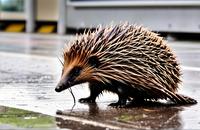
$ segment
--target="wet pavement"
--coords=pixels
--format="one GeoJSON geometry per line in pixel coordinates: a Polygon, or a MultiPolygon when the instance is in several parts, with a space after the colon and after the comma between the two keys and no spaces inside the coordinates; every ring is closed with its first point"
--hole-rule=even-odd
{"type": "MultiPolygon", "coordinates": [[[[168,106],[157,103],[151,103],[141,106],[137,106],[130,108],[113,108],[106,106],[112,102],[117,101],[117,96],[110,93],[106,93],[99,97],[96,104],[82,104],[77,101],[79,98],[88,96],[89,92],[86,84],[78,85],[72,88],[76,99],[76,104],[74,104],[72,96],[68,90],[61,93],[56,93],[54,90],[56,84],[60,77],[61,69],[61,65],[57,57],[61,57],[63,45],[72,37],[70,36],[46,35],[16,34],[10,34],[0,33],[0,109],[0,129],[23,129],[27,128],[32,129],[66,129],[142,129],[200,129],[200,104],[189,106],[168,106]],[[25,115],[22,119],[29,119],[28,115],[35,115],[30,117],[33,119],[40,119],[37,117],[45,116],[45,120],[47,118],[48,123],[42,125],[40,124],[35,126],[25,125],[15,125],[18,123],[14,123],[2,121],[5,116],[5,110],[11,110],[14,108],[18,108],[13,115],[25,115]],[[22,110],[28,110],[28,114],[25,112],[22,110]],[[20,109],[23,113],[19,113],[20,109]]],[[[200,102],[200,60],[200,41],[174,41],[169,44],[174,50],[181,64],[183,76],[183,82],[180,87],[179,93],[193,97],[200,102]]]]}

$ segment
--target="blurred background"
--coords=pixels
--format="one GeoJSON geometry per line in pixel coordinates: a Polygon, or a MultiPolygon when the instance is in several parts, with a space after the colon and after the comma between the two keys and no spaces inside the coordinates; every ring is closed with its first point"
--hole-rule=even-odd
{"type": "Polygon", "coordinates": [[[138,24],[143,25],[157,32],[174,33],[200,33],[200,16],[200,1],[198,0],[0,0],[0,31],[5,32],[16,32],[39,33],[51,33],[64,34],[86,28],[93,28],[100,24],[117,23],[125,21],[138,24]]]}
{"type": "Polygon", "coordinates": [[[167,107],[163,106],[147,106],[135,107],[128,109],[114,109],[106,106],[111,103],[117,101],[117,96],[113,94],[107,93],[97,99],[97,104],[82,104],[77,101],[78,99],[89,95],[87,84],[79,85],[73,87],[73,92],[76,98],[76,104],[73,103],[72,95],[67,90],[59,94],[54,91],[56,85],[60,78],[62,67],[58,59],[59,56],[62,61],[62,55],[63,49],[70,39],[74,37],[74,34],[82,32],[86,29],[93,29],[99,25],[116,24],[122,22],[128,22],[132,24],[142,25],[157,33],[161,34],[166,39],[176,55],[181,65],[183,83],[180,86],[179,93],[184,94],[193,98],[200,102],[200,60],[200,0],[0,0],[0,129],[11,130],[29,130],[42,129],[49,130],[62,129],[97,130],[112,129],[177,129],[181,130],[192,129],[200,129],[200,105],[184,106],[167,107]]]}

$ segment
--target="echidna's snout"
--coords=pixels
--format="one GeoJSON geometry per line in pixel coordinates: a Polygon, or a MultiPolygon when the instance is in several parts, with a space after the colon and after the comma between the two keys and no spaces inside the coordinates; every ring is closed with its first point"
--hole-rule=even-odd
{"type": "Polygon", "coordinates": [[[70,87],[71,87],[70,82],[66,81],[62,81],[62,79],[57,85],[55,89],[56,92],[60,92],[70,87]]]}
{"type": "Polygon", "coordinates": [[[74,80],[80,75],[82,68],[80,67],[75,66],[77,67],[72,68],[69,73],[66,73],[62,74],[61,80],[60,81],[57,85],[55,89],[56,92],[60,92],[71,87],[72,87],[72,86],[77,84],[77,81],[74,80]]]}
{"type": "Polygon", "coordinates": [[[67,89],[67,85],[62,83],[60,83],[56,86],[55,90],[56,92],[60,92],[66,89],[67,89]]]}
{"type": "Polygon", "coordinates": [[[74,79],[71,78],[71,77],[64,75],[63,75],[61,79],[57,85],[55,89],[56,92],[60,92],[71,87],[73,83],[74,79]]]}
{"type": "Polygon", "coordinates": [[[61,92],[62,91],[60,86],[57,86],[55,89],[56,92],[61,92]]]}

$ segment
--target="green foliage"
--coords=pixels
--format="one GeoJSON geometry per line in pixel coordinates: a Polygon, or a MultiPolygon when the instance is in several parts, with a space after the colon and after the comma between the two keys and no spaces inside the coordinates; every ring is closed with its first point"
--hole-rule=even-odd
{"type": "Polygon", "coordinates": [[[144,115],[132,115],[124,114],[122,115],[121,115],[115,118],[116,120],[124,122],[135,121],[139,120],[145,117],[142,116],[144,115]]]}
{"type": "Polygon", "coordinates": [[[4,112],[0,111],[0,124],[6,124],[13,125],[18,127],[27,128],[47,128],[55,126],[54,119],[54,117],[53,117],[32,112],[18,109],[12,108],[7,108],[7,107],[2,111],[4,112]]]}

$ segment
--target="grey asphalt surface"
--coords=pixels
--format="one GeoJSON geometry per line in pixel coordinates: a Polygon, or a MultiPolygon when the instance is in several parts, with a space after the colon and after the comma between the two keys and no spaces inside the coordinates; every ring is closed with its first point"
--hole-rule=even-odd
{"type": "MultiPolygon", "coordinates": [[[[72,95],[67,91],[56,93],[54,89],[60,77],[61,71],[61,65],[57,57],[61,57],[63,46],[72,36],[45,35],[21,34],[12,34],[0,33],[0,105],[3,106],[11,107],[33,111],[48,115],[55,117],[55,122],[57,125],[57,129],[71,128],[72,129],[153,129],[200,129],[200,104],[189,106],[171,106],[171,107],[158,104],[134,107],[132,108],[120,109],[108,107],[107,105],[114,101],[117,101],[117,96],[110,93],[106,93],[97,100],[97,104],[82,104],[78,102],[79,98],[88,96],[89,92],[86,84],[78,85],[72,88],[76,99],[76,104],[73,103],[72,95]]],[[[196,100],[200,102],[200,59],[200,41],[171,41],[170,44],[177,56],[181,64],[183,76],[182,75],[183,82],[180,86],[179,93],[195,98],[196,100]]]]}

